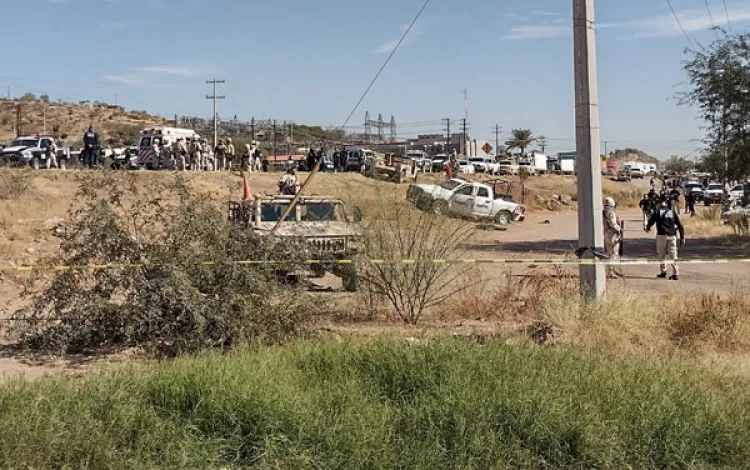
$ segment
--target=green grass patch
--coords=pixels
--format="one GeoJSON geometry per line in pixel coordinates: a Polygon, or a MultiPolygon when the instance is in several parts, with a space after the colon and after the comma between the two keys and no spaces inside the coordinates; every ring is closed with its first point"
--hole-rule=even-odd
{"type": "Polygon", "coordinates": [[[163,362],[151,370],[138,367],[76,379],[50,378],[31,383],[14,383],[0,390],[0,468],[51,469],[135,469],[304,468],[331,469],[640,468],[746,468],[750,459],[750,401],[746,392],[749,381],[708,375],[677,365],[608,358],[572,351],[447,339],[416,345],[393,339],[383,339],[370,343],[344,342],[300,342],[284,347],[256,347],[225,355],[216,354],[163,362]]]}

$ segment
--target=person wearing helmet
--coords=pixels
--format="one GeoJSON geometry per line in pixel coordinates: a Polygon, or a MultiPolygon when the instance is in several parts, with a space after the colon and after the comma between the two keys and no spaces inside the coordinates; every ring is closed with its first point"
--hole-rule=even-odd
{"type": "MultiPolygon", "coordinates": [[[[615,210],[616,204],[613,198],[607,197],[604,202],[603,220],[604,226],[604,243],[605,253],[609,259],[615,260],[619,259],[620,253],[620,246],[623,236],[623,230],[621,222],[618,217],[615,210]]],[[[622,275],[615,269],[611,269],[610,272],[615,277],[619,277],[622,275]]]]}
{"type": "Polygon", "coordinates": [[[222,168],[226,171],[231,171],[232,166],[235,162],[236,154],[236,150],[231,138],[227,138],[225,148],[225,159],[222,168]]]}
{"type": "Polygon", "coordinates": [[[666,260],[670,258],[673,262],[672,265],[673,275],[668,279],[676,281],[679,280],[679,269],[676,263],[678,259],[678,247],[677,234],[679,233],[679,242],[680,246],[685,246],[685,231],[678,214],[678,211],[673,209],[670,204],[670,200],[666,198],[661,201],[660,205],[655,211],[648,223],[646,227],[646,232],[650,232],[655,224],[657,228],[657,234],[656,241],[658,258],[662,261],[660,265],[660,273],[657,278],[663,279],[667,279],[667,267],[666,260]]]}

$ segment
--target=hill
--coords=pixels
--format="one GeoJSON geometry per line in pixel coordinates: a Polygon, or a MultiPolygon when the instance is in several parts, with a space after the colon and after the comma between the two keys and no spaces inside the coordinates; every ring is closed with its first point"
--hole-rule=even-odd
{"type": "Polygon", "coordinates": [[[45,119],[46,121],[46,133],[55,136],[66,144],[75,146],[81,141],[83,133],[89,124],[93,124],[102,137],[102,141],[112,145],[135,145],[139,131],[146,127],[168,124],[166,120],[160,117],[151,115],[143,111],[127,111],[122,107],[96,102],[92,104],[85,102],[78,104],[59,102],[53,102],[28,95],[19,100],[0,99],[0,142],[7,142],[16,136],[14,130],[18,104],[21,108],[21,133],[27,135],[45,133],[45,119]]]}
{"type": "Polygon", "coordinates": [[[655,164],[659,163],[658,159],[649,155],[641,150],[629,148],[624,149],[619,149],[614,151],[609,154],[609,158],[613,160],[620,161],[634,161],[638,162],[655,164]]]}

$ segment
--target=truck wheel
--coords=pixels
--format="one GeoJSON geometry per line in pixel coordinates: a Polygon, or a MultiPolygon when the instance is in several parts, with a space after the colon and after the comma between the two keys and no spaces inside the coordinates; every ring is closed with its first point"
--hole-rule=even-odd
{"type": "Polygon", "coordinates": [[[509,225],[512,221],[512,216],[510,212],[505,211],[501,211],[496,214],[495,219],[495,223],[499,225],[504,226],[509,225]]]}
{"type": "Polygon", "coordinates": [[[40,162],[38,157],[33,157],[31,163],[32,168],[35,170],[39,170],[40,168],[40,162]]]}
{"type": "Polygon", "coordinates": [[[438,200],[433,203],[432,208],[433,213],[437,215],[447,215],[448,211],[448,204],[447,202],[442,200],[438,200]]]}
{"type": "Polygon", "coordinates": [[[343,289],[347,292],[355,292],[359,291],[360,285],[360,281],[359,276],[355,273],[350,273],[342,278],[342,285],[343,289]]]}

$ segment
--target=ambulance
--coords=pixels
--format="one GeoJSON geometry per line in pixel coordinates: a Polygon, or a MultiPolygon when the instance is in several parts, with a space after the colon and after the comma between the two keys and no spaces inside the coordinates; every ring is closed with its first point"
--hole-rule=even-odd
{"type": "MultiPolygon", "coordinates": [[[[181,138],[185,140],[186,148],[189,149],[192,142],[201,138],[194,130],[169,127],[158,127],[154,128],[148,128],[141,131],[137,148],[138,167],[153,170],[160,168],[160,164],[154,152],[154,145],[158,146],[163,142],[165,146],[170,146],[181,138]]],[[[167,162],[162,162],[163,166],[167,162]]]]}

